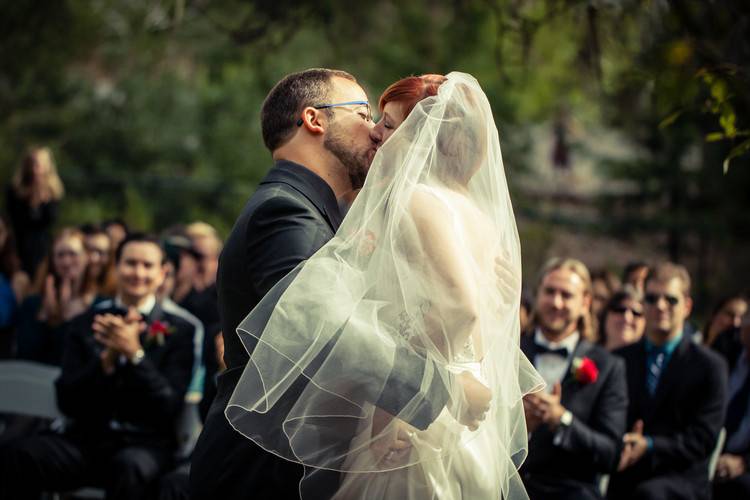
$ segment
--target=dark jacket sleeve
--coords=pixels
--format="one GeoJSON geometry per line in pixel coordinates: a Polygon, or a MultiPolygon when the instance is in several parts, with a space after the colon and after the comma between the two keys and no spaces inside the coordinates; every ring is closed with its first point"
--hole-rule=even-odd
{"type": "Polygon", "coordinates": [[[591,413],[592,417],[591,421],[586,423],[574,416],[571,424],[568,428],[564,429],[559,446],[566,450],[577,454],[581,460],[588,460],[593,468],[603,473],[613,470],[619,457],[621,440],[626,428],[627,407],[628,403],[627,388],[624,363],[621,359],[613,357],[614,361],[591,413]]]}
{"type": "Polygon", "coordinates": [[[146,357],[137,365],[126,363],[117,369],[118,389],[122,396],[117,399],[115,404],[118,417],[130,422],[160,426],[165,425],[173,421],[182,409],[185,395],[191,379],[194,359],[194,347],[193,343],[194,329],[189,323],[171,317],[168,321],[175,325],[176,331],[169,336],[163,353],[156,362],[147,350],[146,357]]]}
{"type": "Polygon", "coordinates": [[[652,469],[657,470],[664,468],[671,470],[681,469],[706,459],[715,447],[718,435],[723,425],[727,398],[727,371],[721,359],[712,352],[703,370],[700,387],[691,394],[693,412],[686,416],[687,420],[685,425],[670,435],[653,435],[653,449],[649,455],[652,469]]]}
{"type": "Polygon", "coordinates": [[[84,314],[71,321],[68,328],[62,360],[62,373],[56,383],[58,405],[63,413],[70,417],[85,420],[108,419],[112,413],[115,384],[114,376],[105,374],[102,368],[98,350],[93,339],[90,326],[93,318],[92,314],[84,314]]]}

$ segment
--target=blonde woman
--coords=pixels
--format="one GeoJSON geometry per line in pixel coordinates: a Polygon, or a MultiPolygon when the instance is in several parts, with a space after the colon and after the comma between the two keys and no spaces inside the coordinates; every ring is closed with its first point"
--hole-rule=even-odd
{"type": "Polygon", "coordinates": [[[57,218],[59,202],[64,195],[64,186],[58,174],[51,151],[43,146],[30,149],[23,159],[12,180],[6,196],[7,209],[13,231],[16,236],[17,247],[23,270],[31,276],[35,275],[36,269],[44,257],[50,242],[50,230],[57,218]]]}

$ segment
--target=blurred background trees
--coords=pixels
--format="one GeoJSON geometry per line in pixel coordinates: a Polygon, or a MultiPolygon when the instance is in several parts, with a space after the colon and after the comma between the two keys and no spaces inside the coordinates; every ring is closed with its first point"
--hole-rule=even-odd
{"type": "Polygon", "coordinates": [[[360,3],[342,0],[263,0],[257,1],[161,0],[25,0],[3,3],[0,30],[0,172],[7,181],[28,144],[44,144],[53,147],[68,194],[63,205],[63,223],[77,223],[121,215],[133,226],[156,230],[174,223],[203,218],[227,233],[247,197],[270,166],[270,156],[261,144],[259,106],[272,84],[288,72],[316,66],[343,68],[358,76],[373,102],[388,83],[410,74],[464,71],[476,75],[492,102],[521,229],[526,269],[533,269],[551,253],[573,253],[593,265],[618,269],[629,258],[681,260],[697,275],[699,296],[745,287],[750,268],[748,237],[750,120],[750,4],[744,0],[682,1],[648,0],[388,0],[360,3]]]}

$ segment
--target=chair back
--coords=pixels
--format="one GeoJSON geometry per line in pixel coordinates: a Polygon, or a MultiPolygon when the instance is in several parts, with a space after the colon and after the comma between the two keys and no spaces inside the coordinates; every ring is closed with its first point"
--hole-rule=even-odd
{"type": "Polygon", "coordinates": [[[56,394],[54,383],[61,373],[61,368],[28,361],[2,360],[0,364],[0,413],[10,413],[54,419],[64,417],[57,407],[56,394]]]}

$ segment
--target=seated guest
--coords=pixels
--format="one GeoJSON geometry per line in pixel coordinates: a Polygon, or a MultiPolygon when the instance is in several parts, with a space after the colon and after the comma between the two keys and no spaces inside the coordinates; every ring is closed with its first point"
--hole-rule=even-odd
{"type": "Polygon", "coordinates": [[[607,303],[599,319],[599,336],[598,341],[610,352],[640,340],[645,330],[645,321],[643,309],[642,295],[630,285],[626,285],[622,290],[616,292],[607,303]]]}
{"type": "Polygon", "coordinates": [[[740,328],[741,349],[728,353],[726,359],[730,367],[729,390],[729,403],[725,420],[726,438],[724,450],[718,461],[714,483],[714,500],[730,500],[746,498],[750,498],[750,313],[745,312],[740,328]]]}
{"type": "Polygon", "coordinates": [[[101,227],[91,224],[87,224],[81,228],[85,238],[85,246],[87,254],[88,262],[86,273],[86,279],[91,281],[95,289],[97,295],[103,297],[111,297],[115,295],[116,287],[114,273],[114,250],[109,235],[101,227]]]}
{"type": "Polygon", "coordinates": [[[70,418],[70,424],[63,435],[41,435],[15,441],[0,449],[0,498],[37,498],[41,491],[65,491],[88,485],[103,486],[109,499],[149,498],[154,492],[158,478],[171,464],[175,447],[175,426],[193,370],[194,352],[194,330],[190,323],[167,311],[157,299],[155,293],[164,278],[164,253],[157,240],[143,235],[131,235],[119,247],[116,256],[117,295],[115,299],[95,306],[72,322],[66,342],[61,376],[56,383],[59,408],[70,418]]]}
{"type": "Polygon", "coordinates": [[[14,239],[9,227],[1,216],[0,218],[0,359],[12,357],[13,353],[16,316],[19,304],[23,301],[29,288],[30,282],[28,275],[21,268],[21,261],[17,254],[14,239]]]}
{"type": "Polygon", "coordinates": [[[748,303],[745,297],[737,294],[733,294],[723,298],[717,303],[712,312],[701,333],[703,343],[707,345],[712,346],[716,341],[720,334],[728,330],[739,328],[743,316],[748,310],[748,303]]]}
{"type": "Polygon", "coordinates": [[[632,430],[623,437],[624,445],[617,474],[611,478],[608,494],[611,499],[709,499],[711,494],[708,478],[708,463],[723,424],[727,388],[726,365],[718,355],[692,341],[684,332],[685,321],[691,310],[690,279],[685,267],[666,262],[650,270],[645,286],[645,303],[646,331],[643,340],[616,351],[626,362],[629,395],[628,428],[632,430]]]}
{"type": "Polygon", "coordinates": [[[538,280],[535,310],[535,328],[532,334],[521,338],[521,348],[547,383],[548,392],[528,395],[524,399],[527,424],[530,435],[528,456],[521,470],[521,475],[531,500],[564,499],[576,500],[601,498],[598,489],[598,477],[613,470],[617,462],[621,438],[625,430],[626,400],[625,372],[622,361],[590,341],[589,311],[591,296],[589,273],[583,263],[572,259],[553,259],[544,266],[538,280]]]}
{"type": "Polygon", "coordinates": [[[85,278],[87,259],[83,232],[74,228],[65,228],[59,232],[53,240],[50,253],[40,266],[32,289],[33,294],[28,297],[21,306],[18,314],[17,333],[17,357],[49,364],[59,365],[61,360],[66,322],[85,311],[94,303],[96,296],[94,288],[85,278]]]}

